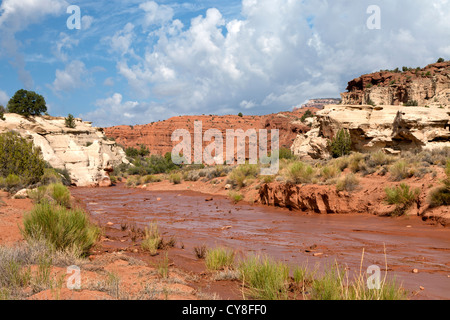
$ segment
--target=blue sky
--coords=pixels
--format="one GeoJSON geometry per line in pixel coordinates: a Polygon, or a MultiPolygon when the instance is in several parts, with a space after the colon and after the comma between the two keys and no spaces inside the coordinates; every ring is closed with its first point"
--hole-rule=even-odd
{"type": "Polygon", "coordinates": [[[198,114],[263,114],[289,110],[311,98],[338,97],[350,80],[358,75],[378,70],[405,66],[416,67],[435,62],[440,56],[450,60],[450,6],[449,0],[402,0],[396,1],[382,0],[278,0],[184,1],[164,0],[158,1],[2,0],[0,6],[0,103],[5,105],[14,92],[22,88],[38,92],[45,97],[51,115],[64,116],[71,113],[100,126],[144,124],[177,115],[198,114]],[[365,23],[370,15],[366,12],[368,5],[379,5],[381,12],[381,30],[370,30],[365,23]],[[67,7],[76,4],[81,10],[81,30],[68,30],[66,23],[69,16],[67,7]]]}

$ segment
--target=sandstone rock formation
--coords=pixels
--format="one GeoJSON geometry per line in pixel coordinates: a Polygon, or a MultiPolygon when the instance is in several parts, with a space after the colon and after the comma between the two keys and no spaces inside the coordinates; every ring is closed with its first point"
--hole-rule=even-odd
{"type": "Polygon", "coordinates": [[[308,102],[301,106],[301,108],[315,108],[320,110],[324,108],[325,105],[335,104],[339,104],[341,100],[342,99],[332,98],[322,98],[318,99],[310,99],[308,102]]]}
{"type": "Polygon", "coordinates": [[[299,135],[294,142],[291,151],[303,158],[316,159],[328,157],[327,144],[328,139],[332,139],[341,128],[349,129],[351,137],[353,150],[363,152],[385,149],[391,152],[398,152],[404,150],[416,150],[450,147],[450,132],[449,128],[450,112],[449,107],[427,107],[384,106],[354,105],[330,105],[316,113],[316,118],[311,131],[304,135],[299,135]]]}
{"type": "Polygon", "coordinates": [[[371,101],[376,105],[402,105],[415,100],[419,106],[443,106],[450,105],[450,61],[432,64],[424,68],[410,69],[404,72],[382,71],[370,74],[364,75],[353,80],[348,83],[347,92],[341,94],[342,100],[342,104],[355,105],[360,105],[367,104],[371,101]]]}
{"type": "Polygon", "coordinates": [[[64,117],[55,117],[47,116],[26,118],[17,114],[5,114],[5,121],[0,121],[0,132],[4,132],[12,130],[18,132],[21,136],[32,139],[35,146],[40,147],[44,158],[52,167],[62,169],[67,169],[74,184],[78,186],[107,186],[111,184],[108,172],[113,167],[122,163],[129,163],[126,159],[124,151],[113,141],[108,140],[103,133],[103,129],[92,127],[90,122],[84,122],[80,119],[75,119],[76,123],[76,128],[72,129],[65,127],[65,121],[64,117]]]}
{"type": "MultiPolygon", "coordinates": [[[[309,110],[314,113],[319,109],[311,108],[306,108],[302,109],[298,109],[292,112],[283,112],[275,114],[260,116],[245,116],[241,117],[232,115],[222,116],[207,115],[199,116],[184,116],[174,117],[167,120],[144,125],[130,126],[120,126],[105,128],[105,132],[106,136],[113,138],[120,144],[126,147],[136,147],[142,144],[146,145],[150,150],[151,154],[162,155],[172,151],[173,147],[179,142],[172,142],[171,139],[172,132],[177,129],[185,129],[189,131],[193,137],[195,121],[201,121],[203,134],[210,129],[219,129],[222,133],[223,137],[226,137],[226,130],[230,129],[233,130],[241,129],[245,131],[249,129],[254,129],[258,132],[259,129],[268,129],[266,130],[278,129],[280,138],[280,147],[290,148],[297,135],[308,132],[310,128],[300,120],[305,111],[309,110]]],[[[211,142],[205,142],[203,148],[207,146],[211,142]]],[[[245,145],[248,151],[248,140],[245,145]]],[[[270,133],[268,139],[270,144],[270,133]]]]}

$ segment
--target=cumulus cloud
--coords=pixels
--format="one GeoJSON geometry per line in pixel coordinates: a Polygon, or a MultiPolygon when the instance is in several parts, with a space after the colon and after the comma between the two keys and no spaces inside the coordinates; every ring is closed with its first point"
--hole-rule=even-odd
{"type": "Polygon", "coordinates": [[[139,8],[145,11],[145,15],[144,26],[147,27],[154,25],[162,25],[172,20],[174,13],[173,9],[169,6],[165,5],[159,5],[153,1],[149,1],[139,5],[139,8]]]}
{"type": "Polygon", "coordinates": [[[6,109],[6,106],[10,98],[8,94],[5,91],[1,90],[0,91],[0,105],[3,105],[6,109]]]}
{"type": "Polygon", "coordinates": [[[51,87],[56,93],[61,92],[67,92],[72,90],[78,88],[85,86],[91,83],[90,74],[83,62],[75,60],[68,64],[64,70],[57,69],[55,75],[55,79],[51,87]]]}
{"type": "Polygon", "coordinates": [[[0,33],[1,53],[13,58],[12,64],[17,70],[19,78],[25,87],[29,89],[33,87],[34,83],[30,73],[26,68],[26,64],[23,55],[19,50],[21,43],[14,38],[16,33],[25,29],[30,25],[41,22],[44,17],[48,15],[57,15],[63,13],[68,4],[65,0],[5,0],[1,2],[0,11],[0,33]]]}
{"type": "Polygon", "coordinates": [[[105,99],[100,99],[96,101],[95,105],[97,109],[91,112],[81,115],[82,118],[93,122],[97,126],[105,127],[120,124],[146,124],[156,120],[158,115],[162,113],[173,114],[164,107],[160,105],[149,103],[141,103],[137,101],[124,101],[122,94],[118,93],[114,93],[112,96],[105,99]]]}

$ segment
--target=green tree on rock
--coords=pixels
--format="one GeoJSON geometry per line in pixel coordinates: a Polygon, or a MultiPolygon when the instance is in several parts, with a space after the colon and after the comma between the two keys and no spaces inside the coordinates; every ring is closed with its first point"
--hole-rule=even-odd
{"type": "Polygon", "coordinates": [[[73,115],[71,114],[70,113],[66,119],[65,117],[65,126],[68,128],[76,128],[75,120],[73,115]]]}
{"type": "Polygon", "coordinates": [[[349,154],[351,150],[351,139],[349,131],[344,129],[340,129],[334,138],[331,140],[330,145],[331,153],[334,158],[337,158],[349,154]]]}
{"type": "Polygon", "coordinates": [[[8,112],[22,115],[26,117],[33,116],[38,116],[47,111],[46,103],[44,97],[40,95],[35,92],[22,89],[17,91],[14,95],[9,101],[7,106],[8,112]]]}

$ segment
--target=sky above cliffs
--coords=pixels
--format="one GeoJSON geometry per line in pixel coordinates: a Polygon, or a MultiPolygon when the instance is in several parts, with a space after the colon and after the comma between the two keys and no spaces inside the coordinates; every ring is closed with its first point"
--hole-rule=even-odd
{"type": "Polygon", "coordinates": [[[51,115],[64,116],[70,113],[100,126],[145,124],[179,115],[208,114],[264,114],[289,110],[311,98],[339,97],[339,93],[345,91],[348,81],[362,74],[404,66],[416,67],[434,63],[440,57],[450,60],[450,0],[386,0],[382,1],[348,0],[213,0],[185,1],[163,0],[158,1],[112,0],[105,1],[66,0],[2,0],[0,6],[0,103],[5,105],[11,96],[21,88],[38,92],[44,96],[51,115]],[[80,15],[66,9],[73,5],[79,6],[80,15]],[[379,13],[370,9],[371,4],[379,7],[379,13]],[[80,29],[74,28],[79,19],[80,29]]]}

